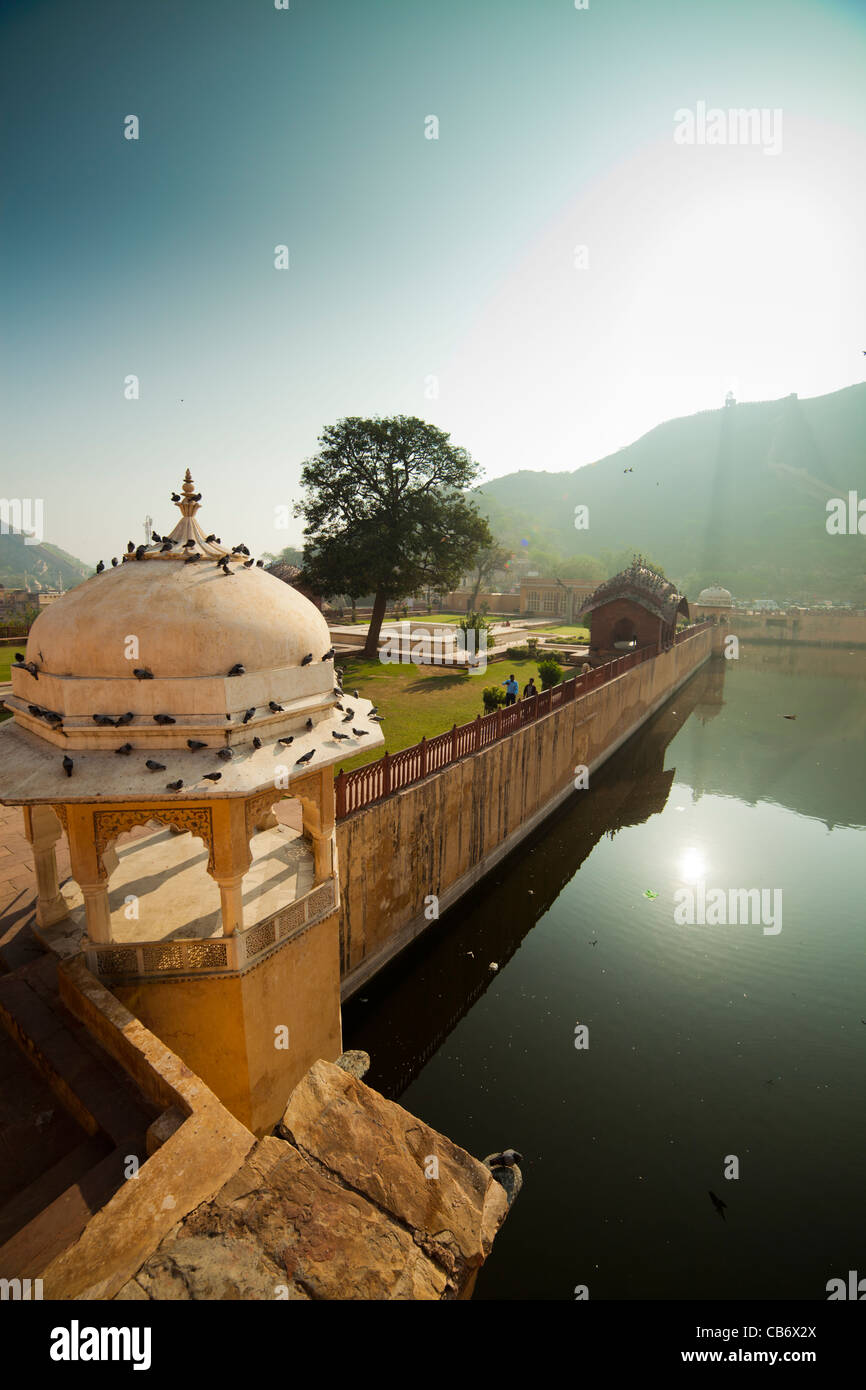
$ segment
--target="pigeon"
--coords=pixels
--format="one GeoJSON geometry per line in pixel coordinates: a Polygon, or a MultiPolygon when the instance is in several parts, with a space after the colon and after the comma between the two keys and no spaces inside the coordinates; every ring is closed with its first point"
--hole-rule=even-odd
{"type": "Polygon", "coordinates": [[[115,725],[118,727],[124,726],[130,724],[133,720],[135,716],[132,711],[128,711],[115,720],[115,725]]]}
{"type": "Polygon", "coordinates": [[[255,713],[255,707],[250,707],[245,713],[242,720],[242,724],[247,724],[253,717],[255,713]]]}
{"type": "Polygon", "coordinates": [[[301,667],[311,663],[313,659],[312,653],[307,653],[302,659],[300,663],[301,667]]]}
{"type": "Polygon", "coordinates": [[[305,726],[308,731],[312,731],[314,727],[314,722],[310,716],[306,722],[305,726]]]}
{"type": "Polygon", "coordinates": [[[336,731],[331,736],[336,740],[347,740],[350,736],[336,731]]]}
{"type": "Polygon", "coordinates": [[[177,791],[181,789],[183,785],[183,781],[180,779],[166,784],[167,790],[177,791]]]}
{"type": "Polygon", "coordinates": [[[246,569],[250,569],[254,564],[254,560],[251,558],[244,562],[242,567],[246,569]]]}
{"type": "Polygon", "coordinates": [[[204,779],[214,783],[221,779],[222,774],[219,772],[214,773],[204,774],[204,779]]]}
{"type": "Polygon", "coordinates": [[[352,734],[359,738],[366,736],[369,736],[369,731],[362,731],[352,727],[352,734]]]}
{"type": "Polygon", "coordinates": [[[154,543],[161,543],[163,539],[159,534],[152,530],[151,534],[151,538],[154,543]]]}
{"type": "Polygon", "coordinates": [[[185,564],[196,563],[200,561],[202,557],[199,553],[188,555],[185,559],[185,564]]]}
{"type": "Polygon", "coordinates": [[[294,740],[294,736],[287,736],[279,739],[278,740],[279,743],[287,747],[292,744],[294,740]]]}
{"type": "Polygon", "coordinates": [[[67,776],[71,778],[74,764],[72,759],[67,754],[62,761],[62,766],[67,776]]]}
{"type": "Polygon", "coordinates": [[[181,499],[180,495],[175,492],[171,492],[171,501],[175,503],[180,503],[181,499]]]}
{"type": "Polygon", "coordinates": [[[112,567],[117,567],[119,562],[117,557],[112,557],[111,562],[112,567]]]}
{"type": "Polygon", "coordinates": [[[216,539],[215,533],[211,533],[205,538],[207,544],[213,543],[216,539]]]}
{"type": "Polygon", "coordinates": [[[207,746],[207,744],[203,741],[192,739],[187,739],[187,746],[192,751],[197,751],[207,746]]]}
{"type": "Polygon", "coordinates": [[[792,714],[788,714],[781,716],[788,720],[796,720],[797,716],[792,714]]]}
{"type": "Polygon", "coordinates": [[[96,714],[92,716],[93,722],[101,727],[115,727],[115,720],[108,716],[96,714]]]}
{"type": "Polygon", "coordinates": [[[192,549],[196,544],[195,538],[189,538],[184,544],[183,549],[192,549]]]}
{"type": "Polygon", "coordinates": [[[245,668],[243,664],[239,662],[234,665],[226,674],[230,677],[240,676],[245,674],[245,668]]]}
{"type": "Polygon", "coordinates": [[[105,569],[104,561],[100,560],[97,565],[96,570],[96,574],[102,573],[105,569]]]}
{"type": "Polygon", "coordinates": [[[34,662],[28,662],[23,659],[18,663],[21,668],[25,670],[34,677],[34,679],[38,680],[38,668],[34,662]]]}
{"type": "Polygon", "coordinates": [[[269,710],[274,713],[283,712],[283,706],[273,700],[269,702],[269,710]]]}
{"type": "Polygon", "coordinates": [[[356,700],[361,698],[359,692],[356,688],[352,693],[353,694],[353,698],[357,699],[356,700]]]}
{"type": "Polygon", "coordinates": [[[708,1194],[716,1210],[724,1222],[726,1219],[724,1214],[727,1204],[719,1198],[710,1190],[708,1194]]]}
{"type": "Polygon", "coordinates": [[[335,686],[333,689],[333,694],[338,698],[343,697],[344,691],[339,687],[335,686]]]}
{"type": "Polygon", "coordinates": [[[51,711],[44,711],[42,716],[46,722],[55,727],[60,727],[62,724],[62,717],[59,713],[51,711]]]}
{"type": "Polygon", "coordinates": [[[254,749],[259,750],[262,746],[262,740],[257,736],[255,736],[252,741],[252,745],[254,749]]]}
{"type": "Polygon", "coordinates": [[[138,681],[154,679],[153,673],[147,668],[134,668],[133,674],[138,681]]]}
{"type": "Polygon", "coordinates": [[[135,552],[135,547],[134,543],[130,540],[127,544],[127,554],[131,554],[135,552]]]}
{"type": "Polygon", "coordinates": [[[196,493],[191,495],[190,500],[194,502],[201,502],[202,493],[196,493]]]}
{"type": "Polygon", "coordinates": [[[375,722],[383,722],[384,718],[383,716],[375,714],[371,714],[367,717],[375,722]]]}
{"type": "Polygon", "coordinates": [[[133,745],[127,743],[114,750],[116,754],[127,755],[133,751],[133,745]]]}
{"type": "Polygon", "coordinates": [[[335,651],[332,646],[321,658],[322,662],[332,659],[335,655],[335,651]]]}
{"type": "Polygon", "coordinates": [[[296,760],[296,765],[306,764],[312,759],[316,750],[312,748],[305,754],[300,757],[296,760]]]}
{"type": "Polygon", "coordinates": [[[149,771],[161,771],[165,770],[165,765],[162,764],[151,759],[147,759],[145,764],[149,771]]]}
{"type": "Polygon", "coordinates": [[[354,717],[354,711],[349,710],[345,714],[342,723],[351,723],[354,717]]]}
{"type": "Polygon", "coordinates": [[[24,654],[17,651],[14,655],[14,659],[15,663],[24,665],[26,659],[24,654]]]}
{"type": "Polygon", "coordinates": [[[158,714],[153,717],[154,722],[160,725],[168,725],[175,724],[176,720],[171,716],[164,714],[158,714]]]}
{"type": "Polygon", "coordinates": [[[342,713],[343,711],[344,713],[344,706],[343,706],[338,702],[335,703],[335,708],[342,713]]]}
{"type": "MultiPolygon", "coordinates": [[[[43,713],[42,708],[34,704],[28,704],[28,711],[36,717],[41,718],[43,717],[43,713]]],[[[94,716],[94,719],[98,719],[100,716],[94,716]]]]}
{"type": "Polygon", "coordinates": [[[231,760],[234,756],[232,748],[225,747],[218,750],[217,757],[222,761],[227,762],[231,760]]]}
{"type": "Polygon", "coordinates": [[[256,561],[256,567],[262,568],[264,565],[264,560],[260,559],[256,561]]]}
{"type": "Polygon", "coordinates": [[[520,1166],[524,1161],[523,1155],[517,1151],[512,1149],[508,1149],[487,1159],[487,1165],[491,1168],[520,1166]]]}
{"type": "Polygon", "coordinates": [[[135,557],[138,562],[143,560],[147,549],[146,545],[142,544],[137,547],[135,551],[135,557]]]}
{"type": "Polygon", "coordinates": [[[370,707],[369,716],[375,716],[378,712],[378,707],[374,705],[370,707]]]}

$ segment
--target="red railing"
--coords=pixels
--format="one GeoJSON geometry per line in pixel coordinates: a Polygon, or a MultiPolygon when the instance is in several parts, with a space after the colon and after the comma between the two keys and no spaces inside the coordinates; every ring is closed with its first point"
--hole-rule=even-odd
{"type": "MultiPolygon", "coordinates": [[[[429,739],[423,738],[418,744],[360,767],[348,773],[341,771],[335,779],[336,817],[340,819],[403,788],[421,780],[444,767],[471,755],[570,702],[578,699],[657,655],[656,650],[645,648],[617,658],[506,708],[502,708],[429,739]]],[[[682,630],[673,640],[676,645],[713,625],[707,621],[682,630]]]]}

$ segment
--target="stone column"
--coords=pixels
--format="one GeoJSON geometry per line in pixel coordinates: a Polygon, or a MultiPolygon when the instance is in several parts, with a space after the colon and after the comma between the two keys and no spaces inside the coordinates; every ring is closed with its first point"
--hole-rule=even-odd
{"type": "Polygon", "coordinates": [[[37,925],[44,928],[56,923],[68,915],[67,903],[60,893],[56,859],[55,845],[62,833],[62,827],[52,807],[38,804],[24,808],[24,819],[25,833],[32,849],[36,881],[37,897],[35,915],[37,925]]]}
{"type": "Polygon", "coordinates": [[[102,880],[94,884],[86,884],[78,880],[84,900],[88,940],[94,944],[103,944],[110,943],[112,939],[108,888],[106,880],[102,880]]]}
{"type": "Polygon", "coordinates": [[[222,935],[231,936],[235,931],[243,928],[243,903],[242,888],[244,873],[225,876],[214,873],[214,877],[219,887],[221,901],[222,935]]]}

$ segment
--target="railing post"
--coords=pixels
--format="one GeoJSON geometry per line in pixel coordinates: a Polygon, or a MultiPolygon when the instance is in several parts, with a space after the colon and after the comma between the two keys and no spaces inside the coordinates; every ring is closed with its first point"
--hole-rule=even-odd
{"type": "Polygon", "coordinates": [[[427,745],[426,736],[422,736],[419,747],[420,751],[420,777],[423,778],[427,776],[427,745]]]}
{"type": "Polygon", "coordinates": [[[343,769],[341,768],[335,780],[335,798],[336,802],[335,811],[336,819],[344,818],[346,814],[346,802],[345,789],[346,775],[343,769]]]}
{"type": "Polygon", "coordinates": [[[495,739],[499,740],[501,736],[502,710],[502,706],[497,706],[495,713],[495,739]]]}
{"type": "Polygon", "coordinates": [[[474,751],[478,751],[481,745],[481,716],[478,715],[475,722],[473,740],[473,747],[474,751]]]}
{"type": "Polygon", "coordinates": [[[452,727],[451,756],[451,761],[456,761],[458,754],[458,736],[456,722],[452,727]]]}
{"type": "Polygon", "coordinates": [[[389,795],[391,791],[391,769],[390,765],[391,761],[389,755],[386,751],[382,759],[383,781],[383,795],[389,795]]]}

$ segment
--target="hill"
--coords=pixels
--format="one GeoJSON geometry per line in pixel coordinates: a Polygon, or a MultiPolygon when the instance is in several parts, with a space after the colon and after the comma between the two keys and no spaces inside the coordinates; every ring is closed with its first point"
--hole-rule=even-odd
{"type": "Polygon", "coordinates": [[[741,599],[765,596],[792,601],[822,598],[866,602],[866,536],[830,536],[826,529],[826,501],[853,491],[866,500],[866,384],[859,384],[822,397],[738,404],[663,423],[628,447],[574,472],[549,473],[524,470],[485,483],[474,494],[498,538],[515,549],[528,539],[528,554],[555,551],[574,566],[582,557],[628,558],[633,550],[647,555],[693,595],[710,582],[722,583],[741,599]],[[589,508],[589,529],[574,528],[574,507],[581,503],[589,508]]]}
{"type": "Polygon", "coordinates": [[[35,589],[70,588],[93,574],[93,568],[50,543],[27,545],[23,533],[11,530],[7,533],[0,533],[0,586],[11,589],[35,589]]]}

